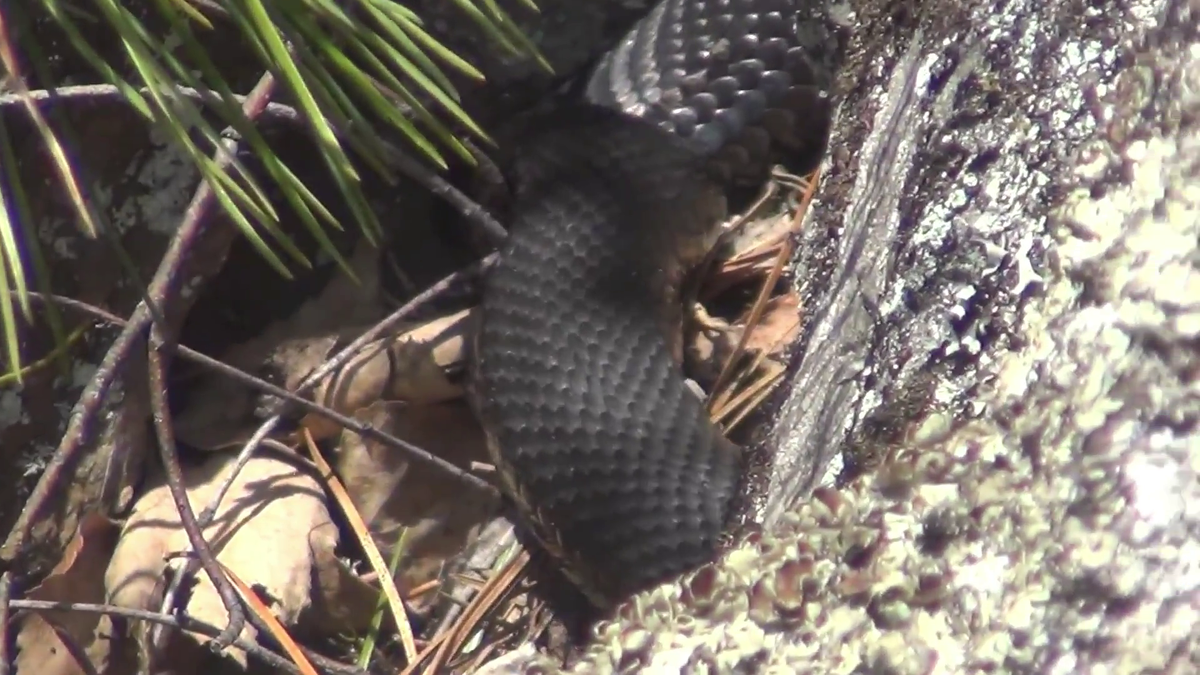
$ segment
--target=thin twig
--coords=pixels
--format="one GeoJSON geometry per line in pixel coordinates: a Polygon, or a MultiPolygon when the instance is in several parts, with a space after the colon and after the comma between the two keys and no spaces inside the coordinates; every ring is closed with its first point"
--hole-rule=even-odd
{"type": "MultiPolygon", "coordinates": [[[[266,394],[284,399],[292,406],[326,418],[357,434],[396,450],[407,453],[414,459],[425,462],[464,482],[471,487],[493,493],[495,489],[491,484],[432,454],[415,445],[384,432],[366,423],[315,402],[304,399],[298,395],[182,345],[176,345],[175,349],[179,356],[266,394]]],[[[102,309],[77,300],[52,294],[30,292],[30,298],[40,302],[52,301],[66,307],[76,309],[118,326],[128,326],[125,320],[102,309]]],[[[415,309],[412,302],[403,309],[410,313],[415,309]]],[[[350,357],[355,354],[342,351],[336,358],[343,356],[350,357]]],[[[278,415],[266,421],[280,421],[282,417],[278,415]]],[[[353,351],[356,342],[346,349],[353,351]]],[[[400,314],[398,310],[388,321],[400,314]]]]}
{"type": "Polygon", "coordinates": [[[250,609],[253,615],[260,619],[264,627],[264,635],[270,635],[294,664],[295,663],[304,675],[317,675],[315,668],[304,652],[279,619],[275,617],[271,610],[257,594],[255,590],[237,575],[235,571],[227,566],[222,565],[222,570],[237,588],[243,601],[250,609]]]}
{"type": "Polygon", "coordinates": [[[530,557],[528,552],[523,549],[497,573],[491,576],[477,595],[472,600],[461,619],[447,630],[445,639],[439,641],[436,650],[430,645],[404,673],[412,673],[415,665],[432,655],[431,670],[437,672],[448,663],[449,659],[459,651],[482,620],[514,587],[516,580],[529,564],[530,557]]]}
{"type": "Polygon", "coordinates": [[[410,300],[401,307],[366,331],[304,379],[296,388],[294,393],[271,386],[282,393],[281,397],[286,401],[281,411],[264,421],[242,448],[240,455],[249,456],[263,439],[267,437],[282,420],[283,416],[291,412],[294,406],[320,414],[363,436],[406,452],[416,459],[428,462],[475,488],[491,492],[495,489],[487,482],[438,457],[432,455],[414,445],[378,430],[366,423],[346,416],[299,397],[306,393],[337,369],[342,367],[364,347],[395,328],[398,324],[417,310],[463,280],[481,273],[495,262],[494,254],[465,269],[451,274],[410,300]]]}
{"type": "Polygon", "coordinates": [[[82,393],[74,411],[68,420],[68,427],[58,448],[48,463],[4,545],[6,551],[18,551],[22,549],[34,525],[39,522],[50,503],[50,498],[74,471],[88,440],[92,438],[99,410],[118,373],[118,369],[141,339],[146,324],[127,323],[126,328],[114,341],[95,372],[94,376],[82,393]]]}
{"type": "MultiPolygon", "coordinates": [[[[140,620],[201,634],[210,637],[218,636],[221,631],[217,627],[183,614],[171,615],[145,610],[100,604],[19,599],[8,602],[10,607],[19,611],[47,612],[54,611],[68,611],[97,613],[134,620],[140,620]]],[[[270,666],[297,675],[303,675],[291,661],[251,641],[239,637],[234,640],[233,645],[270,666]]],[[[329,673],[336,675],[365,675],[366,671],[322,657],[306,649],[305,654],[313,663],[329,673]]]]}
{"type": "Polygon", "coordinates": [[[206,527],[217,515],[220,505],[236,481],[237,477],[253,456],[253,449],[260,444],[265,445],[270,440],[267,435],[256,432],[248,442],[246,447],[238,455],[232,465],[229,475],[225,477],[209,502],[199,514],[199,520],[206,527]]]}
{"type": "MultiPolygon", "coordinates": [[[[169,345],[164,342],[159,325],[155,324],[150,327],[149,362],[149,385],[154,427],[168,487],[180,518],[180,522],[196,555],[189,558],[184,572],[172,577],[172,586],[176,588],[183,583],[175,581],[193,576],[196,561],[208,575],[230,616],[229,625],[235,625],[235,611],[244,615],[244,607],[236,590],[217,561],[204,535],[204,529],[197,521],[184,481],[178,457],[167,397],[167,378],[166,371],[169,361],[169,345]]],[[[175,593],[169,591],[164,602],[173,604],[175,593]]],[[[216,644],[216,649],[223,650],[227,645],[216,644]]]]}
{"type": "MultiPolygon", "coordinates": [[[[379,576],[381,590],[391,612],[399,634],[406,661],[411,662],[417,654],[410,618],[398,591],[397,586],[388,565],[371,536],[370,528],[356,509],[348,492],[335,475],[332,468],[321,454],[311,435],[306,431],[304,435],[305,445],[312,462],[317,466],[326,488],[341,508],[343,517],[347,519],[353,531],[361,538],[360,544],[366,557],[379,576]]],[[[398,539],[394,545],[400,549],[403,539],[398,539]]]]}
{"type": "MultiPolygon", "coordinates": [[[[179,321],[151,322],[148,341],[149,393],[155,432],[165,471],[167,484],[180,516],[180,522],[195,553],[181,574],[175,574],[164,597],[164,603],[172,603],[184,579],[193,576],[197,563],[209,577],[228,614],[229,622],[224,631],[209,645],[216,651],[223,651],[242,630],[246,619],[245,610],[236,589],[223,572],[203,533],[205,527],[198,523],[184,484],[178,459],[167,396],[167,369],[175,344],[179,321]]],[[[196,229],[196,238],[188,240],[175,239],[164,257],[160,272],[174,254],[182,257],[185,252],[190,252],[206,228],[203,224],[214,200],[214,193],[206,181],[200,184],[189,205],[182,230],[196,229]]],[[[275,89],[274,76],[266,72],[242,104],[248,119],[255,119],[268,102],[275,89]]],[[[175,311],[182,288],[182,283],[152,283],[151,298],[155,305],[178,316],[186,313],[175,311]]],[[[238,141],[223,139],[215,154],[216,163],[222,171],[230,164],[237,151],[238,141]]],[[[213,230],[225,237],[214,236],[222,259],[232,241],[230,227],[224,232],[213,230]]]]}
{"type": "MultiPolygon", "coordinates": [[[[145,339],[147,330],[158,312],[170,313],[163,323],[180,323],[196,293],[183,297],[179,293],[185,279],[192,288],[216,272],[236,234],[232,226],[209,228],[207,217],[215,203],[214,195],[207,182],[201,181],[176,233],[165,252],[144,299],[138,304],[123,330],[110,347],[91,381],[82,394],[58,448],[39,481],[5,544],[7,551],[19,550],[48,508],[59,487],[72,473],[94,433],[99,412],[107,395],[134,349],[145,339]],[[171,304],[161,304],[162,299],[173,299],[171,304]],[[207,255],[199,255],[202,245],[207,255]]],[[[214,642],[216,648],[225,648],[240,633],[244,624],[244,615],[234,589],[219,577],[212,579],[224,602],[234,601],[228,608],[230,623],[214,642]]],[[[274,79],[267,75],[244,102],[244,113],[253,120],[268,101],[274,79]]],[[[216,164],[224,170],[236,153],[236,148],[223,147],[217,153],[216,164]]],[[[121,406],[115,415],[118,421],[125,413],[121,406]]]]}
{"type": "MultiPolygon", "coordinates": [[[[21,104],[27,100],[36,103],[52,103],[79,100],[121,103],[126,101],[125,94],[114,85],[106,84],[91,84],[60,87],[53,89],[30,90],[27,94],[0,94],[0,109],[21,104]]],[[[261,109],[260,118],[288,121],[298,123],[303,121],[303,117],[293,106],[277,103],[269,103],[261,109]]],[[[214,105],[225,103],[220,94],[210,90],[199,90],[182,86],[175,86],[172,91],[177,95],[203,103],[214,105]]],[[[234,100],[243,105],[248,97],[234,94],[234,100]]],[[[142,88],[138,91],[144,94],[150,93],[148,88],[142,88]]]]}
{"type": "MultiPolygon", "coordinates": [[[[775,266],[771,269],[762,285],[746,321],[746,326],[735,347],[722,367],[714,384],[708,402],[710,413],[715,402],[715,394],[722,390],[732,373],[733,366],[743,353],[754,328],[759,322],[772,290],[782,274],[784,263],[790,255],[792,244],[789,239],[784,241],[783,248],[775,266]]],[[[815,193],[820,175],[814,172],[814,177],[804,194],[795,217],[795,223],[805,213],[815,193]]]]}
{"type": "MultiPolygon", "coordinates": [[[[403,174],[452,206],[474,227],[480,230],[494,246],[506,239],[506,229],[482,207],[440,175],[406,153],[398,145],[379,139],[385,158],[403,174]]],[[[115,85],[91,84],[30,91],[27,96],[19,94],[0,94],[0,110],[6,107],[34,103],[53,103],[57,101],[79,100],[125,102],[125,96],[115,85]]],[[[304,124],[304,115],[292,106],[276,103],[268,103],[255,119],[285,122],[298,125],[304,124]]],[[[173,94],[215,106],[224,102],[219,93],[209,90],[201,90],[176,85],[173,94]]],[[[475,157],[489,180],[501,180],[499,171],[482,152],[475,157]]],[[[247,97],[235,94],[234,99],[244,105],[247,97]]],[[[335,130],[345,135],[347,130],[335,130]]]]}
{"type": "Polygon", "coordinates": [[[492,254],[478,262],[445,277],[408,301],[402,306],[367,330],[336,354],[325,362],[297,386],[295,393],[302,394],[314,387],[330,374],[347,363],[364,347],[384,335],[389,334],[404,320],[457,285],[486,272],[496,261],[498,255],[492,254]]]}
{"type": "Polygon", "coordinates": [[[456,188],[445,179],[423,167],[419,162],[389,143],[385,142],[380,145],[385,151],[386,158],[408,177],[457,209],[467,222],[479,229],[493,246],[498,246],[508,237],[505,228],[488,213],[483,207],[456,188]]]}

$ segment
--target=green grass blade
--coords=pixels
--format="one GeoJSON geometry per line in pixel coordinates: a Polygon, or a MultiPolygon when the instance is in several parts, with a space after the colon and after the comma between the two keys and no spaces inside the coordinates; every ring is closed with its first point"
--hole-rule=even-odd
{"type": "MultiPolygon", "coordinates": [[[[249,18],[258,29],[258,33],[285,81],[303,109],[317,138],[322,157],[339,189],[348,197],[347,202],[357,220],[364,225],[364,232],[378,231],[379,226],[361,191],[361,180],[346,156],[333,130],[320,112],[320,108],[306,85],[297,65],[285,45],[261,0],[245,0],[244,4],[249,18]]],[[[328,41],[316,36],[316,42],[320,44],[328,41]]],[[[301,16],[291,18],[303,20],[301,16]]]]}
{"type": "MultiPolygon", "coordinates": [[[[49,266],[44,256],[32,221],[34,215],[22,182],[17,172],[18,163],[3,116],[0,113],[0,233],[4,238],[4,257],[12,260],[18,287],[15,291],[25,315],[32,320],[28,293],[23,289],[27,273],[20,261],[21,250],[16,244],[16,232],[20,232],[21,240],[26,242],[27,253],[32,260],[35,284],[40,290],[48,291],[51,276],[49,266]],[[2,185],[11,186],[11,199],[6,199],[2,185]],[[16,213],[16,228],[9,217],[9,213],[16,213]]],[[[55,344],[61,344],[67,339],[60,311],[57,306],[51,303],[41,308],[55,344]]],[[[63,373],[69,372],[69,362],[64,353],[57,357],[63,373]]],[[[14,363],[14,370],[21,364],[14,363]]],[[[12,290],[6,287],[1,292],[12,290]]]]}
{"type": "MultiPolygon", "coordinates": [[[[376,52],[388,57],[394,66],[407,75],[427,92],[453,117],[479,138],[487,140],[488,136],[467,114],[458,103],[447,96],[432,81],[427,78],[399,51],[394,49],[378,36],[368,33],[363,36],[365,42],[364,49],[368,44],[376,52]]],[[[408,88],[393,77],[390,78],[393,88],[407,92],[408,88]]],[[[428,116],[427,124],[439,124],[433,116],[428,116]]]]}
{"type": "MultiPolygon", "coordinates": [[[[10,371],[18,383],[22,383],[20,344],[12,297],[8,261],[7,257],[0,261],[0,291],[0,323],[4,331],[5,349],[10,367],[10,371]]],[[[8,227],[12,225],[7,222],[8,216],[0,216],[6,222],[0,222],[0,227],[8,227]]]]}
{"type": "MultiPolygon", "coordinates": [[[[168,127],[178,142],[193,146],[187,127],[196,129],[213,151],[221,146],[221,135],[201,114],[195,102],[175,94],[176,80],[170,79],[156,56],[161,58],[167,70],[188,85],[198,89],[206,88],[159,40],[148,33],[140,22],[121,6],[110,1],[103,1],[102,6],[118,33],[123,36],[126,51],[142,78],[161,113],[156,121],[168,127]]],[[[234,156],[228,166],[240,179],[259,212],[267,213],[271,219],[277,219],[269,199],[242,162],[234,156]]],[[[243,118],[238,107],[238,115],[243,118]]]]}
{"type": "MultiPolygon", "coordinates": [[[[320,114],[320,108],[306,86],[302,77],[261,0],[245,0],[244,4],[249,18],[255,25],[259,37],[284,81],[298,99],[301,108],[307,116],[319,143],[325,149],[331,151],[340,151],[341,147],[333,130],[320,114]]],[[[359,177],[351,169],[350,180],[358,181],[359,177]]]]}
{"type": "MultiPolygon", "coordinates": [[[[364,73],[353,63],[341,56],[339,51],[339,57],[329,57],[339,66],[345,68],[353,68],[363,81],[362,94],[379,115],[399,128],[427,155],[431,152],[436,153],[436,148],[415,126],[402,109],[384,97],[370,75],[364,73]]],[[[470,155],[465,149],[424,107],[416,97],[411,95],[405,87],[375,55],[367,46],[351,39],[351,46],[360,58],[372,66],[378,76],[388,82],[393,92],[400,96],[409,106],[413,114],[422,121],[433,131],[452,149],[461,154],[470,155]]],[[[444,161],[438,153],[435,160],[442,169],[447,168],[444,161]]]]}
{"type": "Polygon", "coordinates": [[[485,78],[482,72],[437,41],[423,29],[420,22],[411,18],[411,12],[405,11],[402,6],[388,0],[374,0],[378,8],[386,14],[423,49],[432,53],[452,67],[475,80],[482,82],[485,78]]]}
{"type": "Polygon", "coordinates": [[[182,44],[208,81],[215,83],[221,102],[213,104],[219,115],[238,131],[271,178],[280,188],[280,192],[321,246],[349,275],[354,276],[349,264],[329,239],[317,217],[333,228],[341,229],[340,223],[304,184],[279,158],[270,147],[254,125],[249,123],[228,84],[220,77],[216,67],[195,39],[190,26],[171,6],[172,0],[157,0],[160,6],[180,35],[182,44]]]}
{"type": "Polygon", "coordinates": [[[387,44],[382,38],[387,37],[391,38],[391,46],[398,48],[418,68],[420,73],[432,81],[431,95],[438,93],[451,99],[457,103],[461,101],[461,97],[451,81],[429,55],[419,48],[413,40],[389,15],[375,7],[373,0],[359,0],[365,12],[369,14],[382,32],[360,31],[360,36],[375,35],[387,44]]]}
{"type": "MultiPolygon", "coordinates": [[[[10,84],[21,97],[27,113],[50,156],[60,182],[66,190],[85,231],[93,239],[98,232],[93,211],[84,196],[65,150],[49,126],[36,103],[28,95],[28,90],[20,73],[17,69],[18,59],[13,51],[8,28],[3,12],[0,12],[0,61],[5,65],[7,72],[11,75],[10,84]]],[[[20,272],[19,265],[15,272],[20,272]]]]}

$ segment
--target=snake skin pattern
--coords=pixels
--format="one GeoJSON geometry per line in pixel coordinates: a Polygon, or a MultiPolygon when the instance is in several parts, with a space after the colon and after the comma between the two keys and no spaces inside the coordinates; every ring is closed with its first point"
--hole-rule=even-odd
{"type": "Polygon", "coordinates": [[[813,76],[799,43],[798,0],[663,0],[595,67],[582,101],[561,105],[528,123],[515,146],[509,173],[515,192],[509,236],[496,267],[486,276],[473,362],[473,395],[504,490],[569,577],[601,608],[714,558],[745,486],[743,453],[711,424],[701,399],[687,386],[679,366],[682,280],[715,242],[725,210],[725,172],[713,157],[764,130],[765,143],[794,135],[812,98],[813,76]]]}
{"type": "Polygon", "coordinates": [[[589,79],[585,99],[658,123],[662,127],[694,142],[701,153],[716,154],[749,132],[763,132],[748,149],[759,166],[764,162],[768,144],[797,148],[813,137],[804,127],[819,91],[812,85],[820,79],[810,50],[822,29],[802,11],[812,0],[663,0],[615,47],[600,60],[589,79]]]}

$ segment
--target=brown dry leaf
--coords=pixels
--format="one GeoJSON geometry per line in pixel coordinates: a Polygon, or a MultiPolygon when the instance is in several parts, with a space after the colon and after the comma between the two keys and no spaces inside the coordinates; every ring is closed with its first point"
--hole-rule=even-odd
{"type": "MultiPolygon", "coordinates": [[[[313,473],[299,462],[273,456],[253,457],[235,478],[214,521],[204,533],[219,561],[260,592],[276,617],[286,626],[295,627],[302,612],[313,605],[315,566],[329,563],[339,536],[326,507],[324,492],[313,473]]],[[[120,606],[158,611],[167,556],[191,550],[163,476],[157,474],[125,524],[104,578],[109,601],[120,606]]],[[[234,468],[234,455],[218,454],[197,466],[184,466],[184,483],[192,506],[198,511],[206,506],[234,468]]],[[[227,624],[227,613],[209,578],[201,571],[184,607],[189,615],[219,627],[227,624]]],[[[158,652],[147,649],[151,659],[171,664],[209,638],[184,632],[158,652]]],[[[233,659],[244,668],[246,655],[239,650],[229,650],[233,659]]],[[[242,637],[253,639],[256,632],[248,623],[242,637]]],[[[369,610],[358,617],[364,624],[369,620],[369,610]]],[[[362,626],[342,624],[343,628],[353,630],[362,626]]],[[[181,560],[171,564],[177,570],[181,560]]]]}
{"type": "MultiPolygon", "coordinates": [[[[336,460],[336,469],[385,559],[390,558],[391,551],[403,532],[404,555],[395,576],[400,592],[406,595],[415,587],[435,578],[447,559],[459,553],[484,524],[494,516],[498,506],[493,495],[469,489],[440,470],[412,460],[394,450],[346,432],[336,460]]],[[[412,406],[380,401],[358,412],[357,417],[414,444],[468,471],[473,462],[487,462],[485,437],[469,407],[462,400],[428,405],[412,406]]],[[[425,594],[421,601],[435,601],[437,594],[425,594]]]]}
{"type": "MultiPolygon", "coordinates": [[[[373,342],[318,387],[314,400],[342,413],[350,414],[378,400],[399,400],[415,405],[437,404],[461,398],[464,390],[446,377],[445,370],[463,361],[467,339],[474,325],[473,311],[466,310],[436,319],[395,336],[373,342]]],[[[329,437],[341,429],[335,423],[318,415],[309,414],[301,423],[317,440],[329,437]]]]}
{"type": "Polygon", "coordinates": [[[769,356],[782,357],[788,347],[798,339],[801,321],[800,312],[800,297],[795,291],[789,291],[788,293],[769,298],[759,321],[747,338],[746,350],[753,353],[765,353],[769,356]]]}
{"type": "MultiPolygon", "coordinates": [[[[283,320],[274,323],[254,339],[231,347],[218,357],[223,362],[291,390],[326,359],[338,344],[354,337],[384,313],[378,276],[377,250],[368,243],[360,241],[348,262],[362,282],[358,284],[339,271],[318,295],[283,320]]],[[[261,394],[218,374],[206,374],[191,393],[187,406],[176,418],[176,435],[182,441],[200,450],[217,450],[242,443],[257,425],[256,411],[261,394]]]]}
{"type": "MultiPolygon", "coordinates": [[[[691,330],[686,337],[685,366],[689,375],[707,389],[715,383],[720,372],[737,347],[746,329],[745,324],[753,303],[748,304],[737,318],[726,321],[708,314],[705,305],[711,304],[731,289],[744,286],[761,287],[778,265],[781,252],[786,245],[794,227],[794,218],[784,204],[779,204],[766,215],[742,221],[726,235],[714,268],[705,275],[691,312],[691,330]]],[[[773,324],[767,331],[770,335],[760,335],[761,322],[754,326],[745,346],[747,352],[753,353],[773,337],[782,334],[773,324]]],[[[787,302],[771,299],[765,307],[762,321],[784,320],[782,316],[768,317],[773,311],[785,312],[787,302]]]]}
{"type": "Polygon", "coordinates": [[[222,567],[223,573],[227,575],[242,601],[263,623],[266,629],[280,646],[281,653],[291,660],[300,672],[300,675],[317,675],[317,671],[300,646],[291,636],[286,629],[273,615],[270,609],[259,596],[257,592],[238,577],[236,573],[226,567],[222,567]]]}
{"type": "MultiPolygon", "coordinates": [[[[474,311],[465,310],[428,322],[366,345],[358,354],[319,385],[313,399],[346,415],[378,399],[403,400],[416,404],[437,403],[460,398],[464,390],[446,377],[445,370],[461,365],[465,358],[467,339],[474,324],[474,311]]],[[[247,440],[260,420],[254,415],[259,394],[225,378],[214,379],[200,389],[178,419],[178,438],[201,449],[214,450],[234,446],[247,440]]],[[[275,383],[294,391],[303,379],[323,364],[339,347],[365,330],[360,326],[323,335],[282,339],[264,337],[237,348],[223,360],[253,372],[269,371],[275,383]],[[262,352],[269,342],[269,353],[262,352]]],[[[339,425],[319,415],[306,415],[301,424],[317,441],[339,433],[339,425]]]]}
{"type": "MultiPolygon", "coordinates": [[[[38,673],[42,675],[82,675],[86,672],[75,658],[85,658],[99,674],[106,675],[128,672],[123,668],[119,644],[115,644],[110,616],[91,612],[54,611],[41,613],[20,613],[17,619],[19,627],[16,642],[19,652],[15,660],[17,673],[38,673]]],[[[104,603],[104,570],[113,552],[119,530],[115,523],[97,514],[89,514],[83,518],[79,531],[67,547],[62,558],[45,579],[28,593],[28,598],[34,600],[86,603],[104,603]]]]}
{"type": "Polygon", "coordinates": [[[752,309],[748,309],[736,325],[730,325],[708,315],[700,305],[695,305],[693,323],[700,325],[688,341],[687,364],[689,374],[714,395],[711,404],[715,420],[726,425],[727,430],[740,423],[752,411],[758,407],[783,376],[786,351],[800,335],[800,297],[793,290],[766,300],[757,321],[746,335],[752,309]],[[716,383],[721,370],[738,347],[743,335],[746,339],[737,363],[723,384],[716,383]]]}
{"type": "Polygon", "coordinates": [[[312,550],[316,586],[311,597],[312,611],[304,617],[303,629],[305,634],[324,636],[359,634],[369,629],[372,615],[376,610],[380,595],[379,590],[361,579],[359,575],[345,565],[332,546],[315,546],[312,550]]]}

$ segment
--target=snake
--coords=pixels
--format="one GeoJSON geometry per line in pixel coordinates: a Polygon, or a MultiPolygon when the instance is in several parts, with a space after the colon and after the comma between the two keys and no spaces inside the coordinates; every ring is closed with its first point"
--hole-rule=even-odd
{"type": "Polygon", "coordinates": [[[504,169],[512,191],[507,238],[484,279],[471,361],[472,397],[503,492],[539,543],[592,603],[604,608],[713,560],[726,542],[747,494],[747,452],[721,434],[682,371],[683,290],[688,276],[718,240],[727,209],[727,191],[740,165],[761,164],[765,149],[805,138],[819,78],[802,35],[804,0],[660,0],[588,71],[583,87],[525,122],[504,169]]]}

